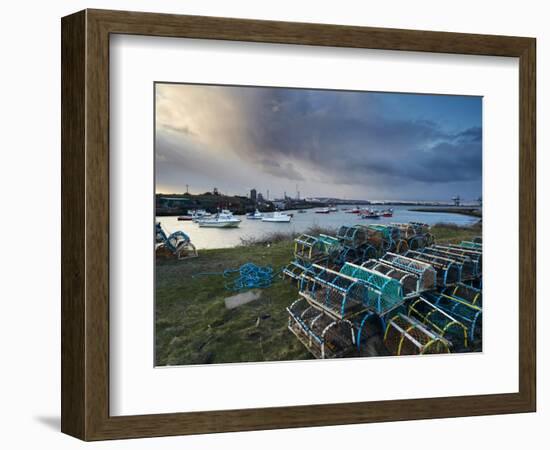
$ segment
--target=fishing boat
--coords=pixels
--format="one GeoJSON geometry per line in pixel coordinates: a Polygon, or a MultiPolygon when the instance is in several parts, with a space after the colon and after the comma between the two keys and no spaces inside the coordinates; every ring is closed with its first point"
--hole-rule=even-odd
{"type": "Polygon", "coordinates": [[[361,212],[360,208],[356,207],[352,209],[346,211],[346,213],[356,214],[360,214],[361,212]]]}
{"type": "Polygon", "coordinates": [[[261,220],[263,217],[263,215],[257,208],[254,213],[251,213],[247,215],[247,219],[254,220],[261,220]]]}
{"type": "Polygon", "coordinates": [[[393,209],[391,208],[388,209],[381,212],[382,217],[393,217],[393,209]]]}
{"type": "Polygon", "coordinates": [[[206,210],[200,209],[198,210],[196,210],[192,211],[191,215],[193,222],[198,222],[200,219],[207,218],[212,216],[212,214],[207,212],[206,210]]]}
{"type": "Polygon", "coordinates": [[[381,216],[380,212],[375,210],[371,210],[367,209],[361,215],[362,218],[365,219],[379,219],[381,216]]]}
{"type": "Polygon", "coordinates": [[[291,220],[292,216],[276,211],[272,215],[268,216],[264,216],[261,218],[262,222],[268,222],[285,223],[289,223],[291,220]]]}
{"type": "Polygon", "coordinates": [[[320,208],[322,209],[317,209],[315,212],[315,213],[320,214],[328,214],[330,213],[330,209],[328,208],[320,208]]]}
{"type": "Polygon", "coordinates": [[[240,224],[241,220],[233,216],[231,212],[227,210],[223,210],[212,216],[208,217],[204,217],[197,220],[199,227],[222,228],[237,228],[240,224]]]}

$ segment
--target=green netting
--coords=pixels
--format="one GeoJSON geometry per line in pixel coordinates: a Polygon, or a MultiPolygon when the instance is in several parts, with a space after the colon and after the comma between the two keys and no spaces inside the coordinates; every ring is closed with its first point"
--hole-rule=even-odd
{"type": "Polygon", "coordinates": [[[432,303],[462,323],[467,327],[470,341],[479,340],[481,339],[482,327],[482,309],[479,307],[459,298],[443,293],[431,293],[426,296],[432,303]]]}
{"type": "Polygon", "coordinates": [[[451,287],[442,292],[466,301],[476,306],[481,307],[482,303],[482,292],[481,290],[463,283],[457,283],[456,286],[451,287]]]}
{"type": "Polygon", "coordinates": [[[365,227],[361,225],[356,225],[350,226],[344,225],[339,228],[336,238],[337,237],[339,241],[350,247],[355,248],[360,246],[367,242],[368,237],[367,232],[365,227]]]}
{"type": "Polygon", "coordinates": [[[346,263],[342,268],[340,272],[346,275],[365,281],[379,291],[383,295],[396,300],[399,302],[403,300],[403,289],[399,281],[381,273],[373,270],[350,263],[346,263]]]}
{"type": "Polygon", "coordinates": [[[384,225],[369,224],[367,227],[370,233],[378,233],[384,238],[389,240],[392,238],[394,229],[395,228],[384,225]]]}
{"type": "Polygon", "coordinates": [[[320,234],[315,245],[320,251],[327,255],[336,250],[341,245],[338,239],[334,237],[322,234],[320,234]]]}
{"type": "Polygon", "coordinates": [[[447,313],[425,299],[421,297],[409,303],[408,315],[418,320],[425,325],[434,330],[440,335],[452,343],[454,350],[462,350],[467,348],[468,344],[468,332],[467,327],[447,313]]]}

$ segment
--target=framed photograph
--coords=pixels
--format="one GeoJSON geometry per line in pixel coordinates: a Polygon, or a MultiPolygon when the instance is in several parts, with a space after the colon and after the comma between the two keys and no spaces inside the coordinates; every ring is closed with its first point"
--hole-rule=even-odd
{"type": "Polygon", "coordinates": [[[62,431],[83,441],[527,412],[536,409],[536,228],[535,38],[529,38],[96,10],[87,10],[62,18],[62,431]]]}

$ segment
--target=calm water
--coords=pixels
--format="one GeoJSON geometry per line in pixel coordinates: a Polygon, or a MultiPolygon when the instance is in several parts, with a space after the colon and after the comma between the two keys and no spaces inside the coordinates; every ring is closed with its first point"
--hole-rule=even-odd
{"type": "Polygon", "coordinates": [[[277,231],[302,232],[313,226],[319,226],[329,228],[337,228],[342,225],[401,222],[417,221],[429,224],[442,223],[451,223],[461,225],[468,225],[478,222],[478,218],[463,215],[447,213],[434,213],[409,211],[407,206],[393,206],[394,214],[392,218],[369,219],[361,219],[359,215],[347,213],[343,211],[333,212],[329,214],[316,214],[313,209],[301,214],[290,210],[294,215],[290,223],[270,223],[259,220],[249,220],[244,216],[237,216],[242,220],[239,228],[229,229],[201,228],[196,223],[189,221],[178,221],[176,216],[168,216],[156,217],[168,234],[178,230],[182,230],[189,235],[197,249],[225,248],[237,246],[241,243],[241,238],[256,238],[277,231]]]}

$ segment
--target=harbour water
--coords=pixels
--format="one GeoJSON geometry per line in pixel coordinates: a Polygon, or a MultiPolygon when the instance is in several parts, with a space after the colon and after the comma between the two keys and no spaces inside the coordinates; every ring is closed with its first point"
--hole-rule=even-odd
{"type": "Polygon", "coordinates": [[[197,223],[189,221],[178,221],[176,216],[164,216],[155,218],[160,222],[167,233],[172,233],[178,230],[182,230],[190,236],[193,243],[198,249],[229,248],[240,245],[243,239],[258,238],[276,232],[303,232],[314,226],[336,229],[342,225],[401,222],[409,222],[414,221],[426,223],[430,225],[438,223],[450,223],[465,226],[476,223],[479,218],[453,213],[427,212],[410,211],[408,206],[392,206],[394,213],[392,218],[368,219],[363,219],[358,215],[345,212],[341,210],[327,214],[317,214],[314,209],[307,210],[303,214],[296,211],[285,211],[294,215],[290,223],[269,223],[258,220],[250,220],[243,216],[235,216],[241,218],[241,225],[237,228],[218,229],[214,228],[200,228],[197,223]]]}

